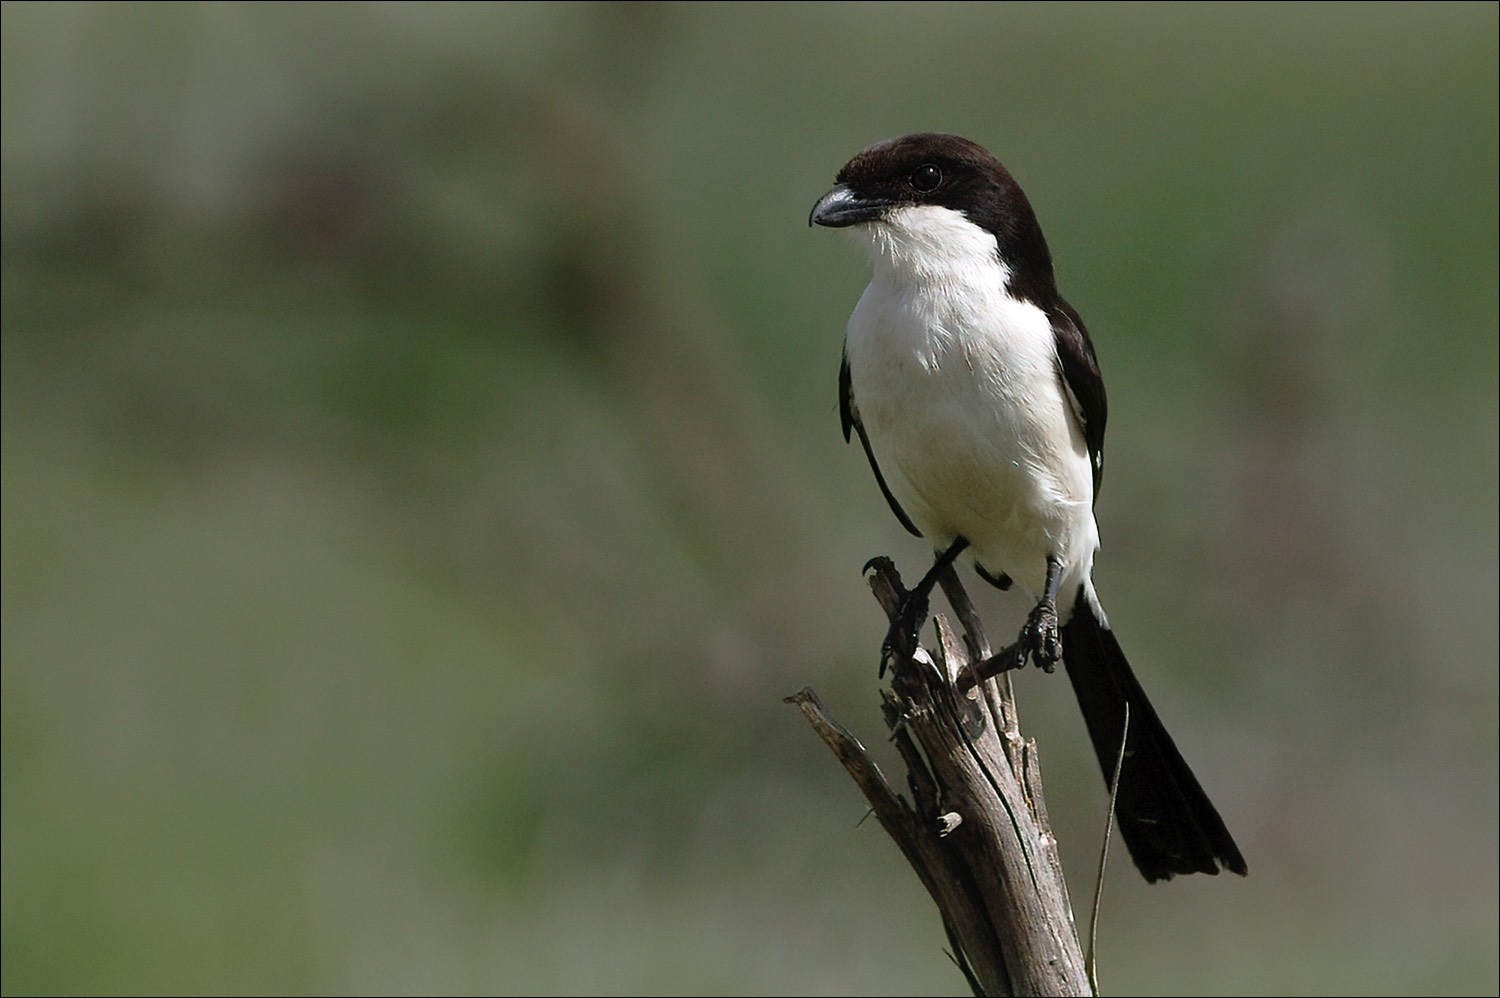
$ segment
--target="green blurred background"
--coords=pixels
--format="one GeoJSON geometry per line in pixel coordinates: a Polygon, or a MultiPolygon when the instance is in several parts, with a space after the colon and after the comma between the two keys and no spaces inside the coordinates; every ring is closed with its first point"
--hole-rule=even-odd
{"type": "MultiPolygon", "coordinates": [[[[1497,5],[1255,6],[188,4],[3,4],[3,991],[34,992],[961,993],[933,907],[833,759],[780,697],[811,683],[870,744],[881,744],[874,669],[884,625],[858,570],[883,551],[916,572],[928,555],[889,515],[860,453],[840,440],[834,392],[842,328],[867,269],[850,241],[805,223],[845,158],[871,141],[913,130],[955,130],[995,150],[1030,193],[1110,382],[1112,418],[1098,582],[1124,644],[1249,859],[1251,876],[1144,885],[1120,855],[1105,897],[1098,950],[1103,988],[1116,994],[1496,994],[1497,986],[1497,5]]],[[[1051,806],[1081,917],[1090,889],[1104,794],[1065,681],[1029,672],[1016,680],[1026,730],[1041,743],[1051,806]]],[[[1020,621],[1021,600],[974,587],[996,634],[1020,621]]]]}

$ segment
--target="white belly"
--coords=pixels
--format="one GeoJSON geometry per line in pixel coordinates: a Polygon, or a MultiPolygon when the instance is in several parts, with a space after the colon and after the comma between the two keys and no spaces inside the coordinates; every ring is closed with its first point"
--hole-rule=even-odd
{"type": "Polygon", "coordinates": [[[993,575],[1004,573],[1034,594],[1043,591],[1048,557],[1056,557],[1064,564],[1063,594],[1087,578],[1098,542],[1092,507],[1092,476],[1086,443],[1064,392],[1049,321],[1040,309],[1005,296],[1002,270],[985,292],[945,293],[943,284],[917,284],[878,273],[851,317],[846,345],[855,406],[891,492],[924,536],[941,550],[960,535],[968,540],[975,561],[993,575]]]}

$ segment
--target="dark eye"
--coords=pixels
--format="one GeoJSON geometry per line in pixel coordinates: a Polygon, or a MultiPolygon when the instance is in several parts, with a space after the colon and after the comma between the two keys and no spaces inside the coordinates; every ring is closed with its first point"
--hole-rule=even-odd
{"type": "Polygon", "coordinates": [[[910,186],[916,191],[923,194],[935,191],[941,185],[943,178],[942,170],[937,166],[932,164],[924,164],[916,169],[909,179],[910,186]]]}

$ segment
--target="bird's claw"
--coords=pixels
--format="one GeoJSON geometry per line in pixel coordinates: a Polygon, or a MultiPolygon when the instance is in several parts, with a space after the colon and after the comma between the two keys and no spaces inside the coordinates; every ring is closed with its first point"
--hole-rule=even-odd
{"type": "Polygon", "coordinates": [[[1044,598],[1031,612],[1016,641],[989,658],[962,669],[957,677],[957,686],[960,692],[966,692],[981,682],[1006,672],[1024,668],[1028,655],[1036,665],[1048,673],[1054,672],[1056,664],[1063,657],[1059,623],[1054,600],[1044,598]]]}
{"type": "Polygon", "coordinates": [[[872,570],[883,577],[892,588],[897,602],[897,609],[890,619],[890,625],[882,644],[878,675],[883,678],[897,651],[909,655],[917,648],[918,633],[928,614],[929,603],[925,595],[905,588],[892,560],[886,555],[878,555],[866,561],[861,573],[868,575],[872,570]]]}
{"type": "Polygon", "coordinates": [[[1062,658],[1062,646],[1058,616],[1054,600],[1049,597],[1039,602],[1029,614],[1016,646],[1022,658],[1028,653],[1036,665],[1048,673],[1053,673],[1057,662],[1062,658]]]}
{"type": "Polygon", "coordinates": [[[897,649],[906,656],[912,654],[918,645],[919,632],[928,615],[929,608],[928,599],[920,594],[908,591],[903,593],[899,609],[892,619],[885,639],[882,646],[879,675],[882,679],[897,649]]]}

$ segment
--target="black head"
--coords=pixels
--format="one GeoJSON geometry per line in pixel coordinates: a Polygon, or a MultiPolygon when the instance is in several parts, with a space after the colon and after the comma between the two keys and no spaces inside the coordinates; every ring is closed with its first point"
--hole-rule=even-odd
{"type": "Polygon", "coordinates": [[[815,204],[808,222],[831,227],[882,223],[907,206],[934,206],[955,210],[996,237],[998,253],[1022,285],[1038,285],[1038,292],[1052,286],[1052,262],[1034,212],[1023,191],[1003,165],[984,148],[966,138],[938,133],[917,133],[877,143],[855,156],[837,173],[836,186],[815,204]]]}

